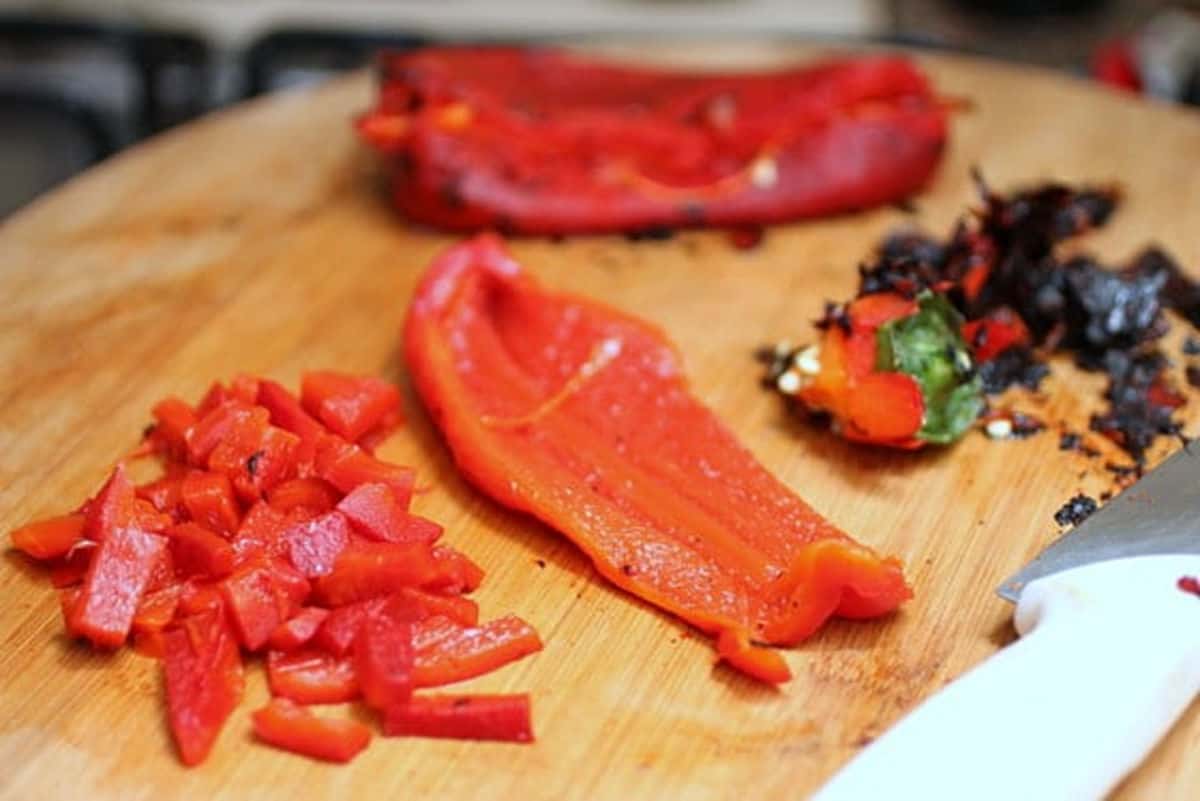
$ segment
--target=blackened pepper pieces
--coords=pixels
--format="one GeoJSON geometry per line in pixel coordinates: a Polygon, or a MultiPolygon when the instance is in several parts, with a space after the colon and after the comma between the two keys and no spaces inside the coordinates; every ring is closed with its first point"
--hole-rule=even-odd
{"type": "Polygon", "coordinates": [[[875,57],[830,61],[806,67],[763,73],[689,73],[622,67],[551,49],[493,48],[431,48],[383,57],[381,85],[377,105],[357,122],[361,135],[392,162],[394,203],[408,217],[443,229],[548,234],[636,231],[661,227],[762,224],[848,211],[895,201],[920,189],[937,166],[946,138],[946,114],[922,73],[903,57],[875,57]]]}

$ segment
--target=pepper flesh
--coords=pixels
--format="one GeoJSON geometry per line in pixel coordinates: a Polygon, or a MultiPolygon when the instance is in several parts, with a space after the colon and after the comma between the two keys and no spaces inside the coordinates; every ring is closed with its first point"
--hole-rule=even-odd
{"type": "Polygon", "coordinates": [[[460,468],[473,482],[502,503],[531,513],[565,534],[589,555],[602,575],[623,588],[713,634],[729,630],[759,642],[791,645],[810,635],[831,615],[859,618],[885,614],[911,596],[897,559],[883,559],[829,523],[758,463],[707,408],[689,394],[677,353],[661,332],[646,323],[589,300],[546,292],[520,270],[497,238],[485,235],[451,249],[435,262],[417,290],[405,327],[405,351],[416,387],[446,439],[460,468]]]}
{"type": "Polygon", "coordinates": [[[837,60],[774,72],[701,74],[617,66],[552,49],[493,48],[431,48],[384,56],[378,105],[357,122],[361,136],[395,163],[393,198],[400,211],[413,220],[452,230],[498,229],[531,234],[614,232],[673,226],[765,224],[870,207],[899,199],[923,187],[940,160],[946,137],[946,109],[933,95],[926,77],[908,60],[893,56],[837,60]]]}

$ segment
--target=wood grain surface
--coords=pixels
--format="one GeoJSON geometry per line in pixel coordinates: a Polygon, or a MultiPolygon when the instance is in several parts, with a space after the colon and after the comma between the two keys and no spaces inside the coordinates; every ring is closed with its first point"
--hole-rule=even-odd
{"type": "MultiPolygon", "coordinates": [[[[416,511],[445,523],[448,538],[489,570],[478,596],[485,616],[514,611],[534,623],[547,642],[544,652],[465,686],[474,691],[532,690],[538,742],[530,747],[381,738],[350,767],[327,767],[253,743],[247,714],[267,697],[261,669],[252,668],[247,696],[204,766],[189,771],[178,764],[166,729],[157,664],[130,653],[98,653],[63,637],[56,598],[38,569],[12,550],[0,562],[0,795],[7,799],[318,798],[698,799],[801,799],[906,710],[1011,639],[1010,608],[991,589],[1057,534],[1051,515],[1076,490],[1098,493],[1111,483],[1102,461],[1059,451],[1057,430],[1022,441],[992,442],[975,432],[954,448],[911,454],[857,448],[790,418],[760,386],[751,351],[764,342],[807,336],[825,298],[846,298],[856,285],[855,266],[885,231],[915,223],[943,233],[972,197],[967,168],[978,163],[998,188],[1049,178],[1121,182],[1128,200],[1108,228],[1084,243],[1118,262],[1153,240],[1200,268],[1199,118],[1192,113],[1133,100],[1062,77],[959,58],[922,56],[944,94],[971,98],[977,107],[955,119],[948,159],[914,214],[892,209],[774,228],[756,250],[737,251],[720,232],[687,232],[667,241],[633,243],[619,237],[515,241],[516,255],[549,286],[596,296],[661,324],[680,346],[696,390],[770,468],[831,519],[863,541],[904,560],[917,597],[890,620],[833,623],[786,656],[797,678],[777,691],[712,664],[712,646],[686,626],[602,583],[584,558],[551,530],[489,502],[464,484],[411,393],[397,347],[399,325],[418,274],[449,238],[407,226],[390,213],[376,165],[351,136],[348,119],[368,103],[372,85],[365,75],[222,112],[123,153],[4,222],[0,234],[0,530],[72,507],[96,488],[114,459],[136,443],[153,401],[169,393],[196,399],[211,380],[245,370],[294,384],[305,368],[331,367],[381,374],[404,385],[410,422],[381,452],[417,466],[430,491],[415,500],[416,511]]],[[[1200,782],[1200,710],[1196,706],[1115,796],[1123,801],[1192,799],[1200,782]]],[[[1015,395],[1005,401],[1082,431],[1103,382],[1058,362],[1042,396],[1015,395]]],[[[653,56],[702,63],[753,63],[813,54],[777,46],[680,47],[653,56]]],[[[1182,369],[1177,326],[1170,349],[1182,369]]],[[[998,753],[996,771],[1014,770],[998,753]]]]}

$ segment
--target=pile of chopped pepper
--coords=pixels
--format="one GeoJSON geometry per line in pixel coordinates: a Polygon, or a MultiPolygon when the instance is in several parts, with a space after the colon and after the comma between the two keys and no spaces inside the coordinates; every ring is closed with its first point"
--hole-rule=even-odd
{"type": "Polygon", "coordinates": [[[119,648],[131,640],[137,651],[161,659],[170,727],[183,763],[202,763],[243,692],[243,656],[264,654],[272,701],[253,715],[254,732],[266,743],[321,759],[346,762],[367,746],[371,731],[359,721],[314,715],[305,705],[362,700],[380,715],[384,734],[531,741],[529,696],[421,695],[413,691],[476,677],[542,648],[533,627],[513,615],[479,624],[479,607],[468,597],[485,575],[465,554],[437,542],[443,527],[408,511],[415,471],[375,458],[372,447],[401,421],[398,391],[383,380],[327,372],[305,374],[299,399],[275,381],[239,375],[228,385],[214,384],[196,407],[171,397],[153,407],[154,423],[132,458],[159,457],[163,476],[136,486],[122,461],[97,493],[70,514],[29,524],[12,532],[12,545],[47,566],[51,581],[59,589],[67,632],[103,649],[119,648]]]}
{"type": "Polygon", "coordinates": [[[906,230],[886,238],[872,263],[861,267],[858,297],[845,305],[830,304],[817,326],[822,332],[818,344],[797,348],[784,344],[764,351],[768,385],[809,410],[828,414],[836,430],[851,440],[911,449],[956,441],[983,415],[989,432],[1029,433],[1041,427],[1022,414],[999,420],[987,414],[986,394],[997,394],[1016,384],[1035,390],[1050,370],[1044,360],[1054,352],[1070,353],[1081,368],[1108,373],[1107,409],[1092,416],[1090,427],[1122,448],[1140,465],[1150,444],[1160,435],[1177,435],[1181,426],[1172,415],[1185,401],[1166,376],[1169,363],[1157,344],[1168,328],[1163,309],[1173,309],[1194,324],[1200,323],[1200,288],[1160,249],[1149,247],[1119,271],[1107,268],[1090,255],[1064,255],[1059,245],[1107,222],[1119,200],[1116,189],[1050,184],[1004,196],[995,193],[976,175],[983,206],[958,223],[946,242],[906,230]]]}

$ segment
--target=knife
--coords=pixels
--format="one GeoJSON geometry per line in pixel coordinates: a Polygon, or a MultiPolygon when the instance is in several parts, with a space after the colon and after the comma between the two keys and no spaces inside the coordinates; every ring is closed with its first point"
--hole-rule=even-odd
{"type": "Polygon", "coordinates": [[[862,751],[813,797],[812,801],[862,801],[875,798],[930,801],[1081,801],[1104,798],[1146,755],[1200,692],[1200,601],[1184,577],[1200,577],[1200,447],[1183,448],[1054,543],[997,589],[1002,598],[1016,603],[1014,623],[1021,638],[942,689],[862,751]]]}

